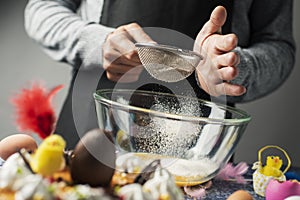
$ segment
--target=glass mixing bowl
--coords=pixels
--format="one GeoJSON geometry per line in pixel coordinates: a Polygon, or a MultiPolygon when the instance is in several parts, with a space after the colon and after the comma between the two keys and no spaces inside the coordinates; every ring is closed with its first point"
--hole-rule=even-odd
{"type": "Polygon", "coordinates": [[[145,166],[155,160],[159,159],[162,166],[166,168],[174,177],[177,184],[181,186],[192,185],[196,185],[207,181],[213,178],[228,161],[234,152],[238,143],[250,120],[250,116],[245,112],[236,108],[195,98],[164,93],[136,90],[109,89],[105,90],[99,90],[94,93],[99,128],[112,133],[116,147],[117,159],[115,163],[128,161],[127,165],[138,165],[131,168],[145,166]]]}

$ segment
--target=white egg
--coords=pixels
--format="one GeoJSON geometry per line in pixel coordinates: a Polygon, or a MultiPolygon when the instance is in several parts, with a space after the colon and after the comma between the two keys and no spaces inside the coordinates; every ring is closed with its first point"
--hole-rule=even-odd
{"type": "Polygon", "coordinates": [[[0,141],[0,157],[4,160],[5,160],[11,155],[23,148],[29,151],[35,151],[37,148],[37,144],[34,139],[34,138],[29,135],[25,134],[13,134],[4,138],[0,141]]]}

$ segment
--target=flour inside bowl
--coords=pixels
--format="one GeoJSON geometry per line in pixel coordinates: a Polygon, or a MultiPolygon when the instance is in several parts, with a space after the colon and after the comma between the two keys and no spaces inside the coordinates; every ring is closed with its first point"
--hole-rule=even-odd
{"type": "MultiPolygon", "coordinates": [[[[206,158],[204,158],[197,160],[192,160],[180,159],[173,157],[169,157],[155,154],[141,153],[127,153],[117,157],[117,166],[119,166],[119,170],[123,167],[129,165],[123,162],[130,162],[131,167],[139,168],[143,168],[156,159],[160,159],[160,162],[163,168],[167,169],[174,177],[178,185],[194,185],[199,184],[205,182],[213,177],[218,172],[219,168],[217,164],[206,158]],[[134,159],[137,166],[132,166],[133,162],[130,161],[134,159]]],[[[127,169],[123,169],[124,171],[128,171],[127,169]]]]}

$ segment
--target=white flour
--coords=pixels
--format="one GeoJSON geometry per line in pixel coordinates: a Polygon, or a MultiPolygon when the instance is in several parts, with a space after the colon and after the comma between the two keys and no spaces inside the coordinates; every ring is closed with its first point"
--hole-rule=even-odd
{"type": "Polygon", "coordinates": [[[201,179],[206,177],[218,170],[218,166],[214,163],[209,160],[204,158],[205,159],[197,160],[173,159],[171,162],[165,159],[161,159],[162,166],[166,168],[168,170],[175,176],[183,177],[189,179],[187,178],[197,179],[197,178],[201,179]]]}
{"type": "Polygon", "coordinates": [[[140,165],[134,167],[144,167],[156,159],[160,159],[162,167],[168,170],[176,179],[178,178],[187,182],[195,182],[199,181],[200,182],[215,173],[218,169],[218,165],[206,158],[198,160],[188,160],[175,158],[152,154],[142,153],[129,153],[119,156],[117,159],[118,166],[124,166],[128,165],[125,162],[135,159],[139,159],[139,162],[134,162],[140,165]]]}

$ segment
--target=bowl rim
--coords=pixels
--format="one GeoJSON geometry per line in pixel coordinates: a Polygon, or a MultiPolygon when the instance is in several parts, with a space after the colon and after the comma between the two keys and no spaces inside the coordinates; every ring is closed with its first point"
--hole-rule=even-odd
{"type": "Polygon", "coordinates": [[[109,105],[122,110],[129,111],[127,110],[153,114],[160,117],[178,120],[184,121],[188,121],[204,123],[209,124],[236,125],[247,124],[251,120],[251,116],[247,112],[237,108],[223,104],[219,103],[212,102],[202,99],[194,97],[189,97],[181,95],[177,95],[167,93],[152,91],[128,89],[99,89],[94,92],[93,95],[95,101],[99,101],[107,105],[109,105]],[[203,103],[209,106],[213,105],[225,110],[236,113],[243,117],[239,118],[228,119],[212,118],[200,117],[196,116],[180,115],[168,113],[164,113],[159,111],[152,110],[139,107],[130,105],[126,105],[109,99],[102,95],[114,92],[132,92],[131,93],[136,92],[150,95],[152,94],[172,96],[176,96],[185,98],[194,99],[203,103]]]}

